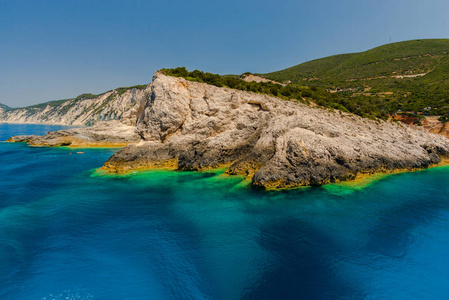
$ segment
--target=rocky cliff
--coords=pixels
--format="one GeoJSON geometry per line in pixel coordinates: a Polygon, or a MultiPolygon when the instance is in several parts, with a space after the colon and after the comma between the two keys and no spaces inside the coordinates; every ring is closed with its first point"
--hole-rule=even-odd
{"type": "MultiPolygon", "coordinates": [[[[439,163],[449,155],[449,139],[429,133],[425,130],[391,122],[369,120],[354,115],[307,105],[259,94],[234,90],[167,76],[157,72],[152,83],[146,88],[142,103],[130,115],[133,131],[129,132],[131,140],[140,142],[125,147],[113,155],[103,166],[104,171],[117,173],[163,167],[184,170],[202,170],[225,166],[229,175],[245,175],[251,178],[254,185],[269,188],[281,188],[308,185],[316,185],[355,178],[359,174],[425,168],[439,163]]],[[[43,137],[25,139],[34,145],[51,145],[56,136],[51,134],[43,137]]],[[[73,130],[64,131],[66,136],[77,136],[82,141],[85,135],[92,141],[96,140],[94,127],[89,135],[77,133],[73,130]]]]}
{"type": "Polygon", "coordinates": [[[150,97],[138,122],[137,130],[143,141],[135,145],[127,146],[112,156],[102,168],[111,172],[119,172],[156,167],[170,167],[182,170],[201,170],[223,166],[228,166],[227,174],[243,174],[251,177],[254,185],[275,188],[327,183],[355,178],[357,174],[374,172],[424,168],[442,161],[449,152],[449,140],[444,137],[431,134],[426,131],[390,122],[368,120],[350,114],[313,107],[264,95],[221,88],[157,74],[149,89],[150,97]]]}
{"type": "Polygon", "coordinates": [[[0,103],[0,118],[4,115],[5,111],[9,109],[9,107],[5,105],[0,103]]]}
{"type": "Polygon", "coordinates": [[[55,101],[37,105],[21,108],[0,107],[0,122],[21,123],[55,124],[62,125],[74,125],[91,126],[103,121],[118,120],[127,125],[136,125],[137,120],[136,116],[141,106],[145,101],[145,93],[144,89],[134,88],[120,88],[91,98],[88,96],[82,96],[64,101],[55,101]]]}

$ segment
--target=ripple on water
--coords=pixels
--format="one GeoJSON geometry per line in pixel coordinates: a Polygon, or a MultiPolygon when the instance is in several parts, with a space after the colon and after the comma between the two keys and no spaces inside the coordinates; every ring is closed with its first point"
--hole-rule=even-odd
{"type": "Polygon", "coordinates": [[[51,293],[46,296],[42,297],[41,300],[87,300],[94,299],[93,295],[85,291],[81,290],[74,290],[76,291],[68,290],[64,290],[64,291],[56,293],[51,293]]]}

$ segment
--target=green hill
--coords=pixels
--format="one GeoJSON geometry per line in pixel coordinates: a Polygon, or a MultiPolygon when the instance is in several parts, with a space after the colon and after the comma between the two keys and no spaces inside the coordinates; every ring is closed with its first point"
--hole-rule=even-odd
{"type": "Polygon", "coordinates": [[[5,109],[5,110],[10,108],[6,105],[0,103],[0,107],[1,109],[5,109]]]}
{"type": "Polygon", "coordinates": [[[266,78],[282,82],[289,82],[300,85],[321,87],[341,96],[341,104],[350,111],[363,115],[364,114],[372,115],[371,111],[376,110],[392,114],[398,110],[418,112],[422,111],[436,115],[449,115],[449,39],[432,39],[430,40],[414,40],[385,45],[364,52],[338,55],[315,60],[301,64],[279,71],[260,75],[266,78]]]}

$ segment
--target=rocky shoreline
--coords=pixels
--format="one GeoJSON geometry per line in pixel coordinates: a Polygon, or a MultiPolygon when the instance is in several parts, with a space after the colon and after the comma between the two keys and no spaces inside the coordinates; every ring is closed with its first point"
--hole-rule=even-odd
{"type": "Polygon", "coordinates": [[[110,121],[101,123],[94,127],[89,127],[75,128],[51,132],[43,136],[35,135],[28,135],[14,136],[8,139],[7,142],[25,142],[32,146],[42,146],[53,147],[64,146],[77,148],[88,147],[124,147],[130,144],[139,142],[140,138],[136,131],[135,126],[126,125],[116,121],[110,121]]]}
{"type": "Polygon", "coordinates": [[[144,92],[148,97],[144,98],[130,116],[134,121],[131,126],[118,123],[87,128],[60,131],[41,137],[34,137],[29,140],[30,145],[41,146],[54,146],[70,142],[70,146],[87,142],[118,142],[129,145],[116,152],[104,165],[102,169],[111,173],[119,173],[156,168],[165,168],[183,170],[204,170],[226,166],[228,175],[244,175],[251,179],[253,185],[268,188],[285,188],[309,185],[320,185],[328,183],[355,179],[358,175],[401,170],[416,170],[439,164],[449,156],[449,139],[417,128],[392,122],[374,121],[338,111],[333,111],[264,95],[194,82],[157,73],[144,92]]]}

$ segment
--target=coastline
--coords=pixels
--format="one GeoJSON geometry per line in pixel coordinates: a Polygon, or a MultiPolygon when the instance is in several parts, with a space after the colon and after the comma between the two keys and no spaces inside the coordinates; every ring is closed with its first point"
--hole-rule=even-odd
{"type": "MultiPolygon", "coordinates": [[[[63,146],[73,148],[122,148],[128,145],[133,145],[139,142],[139,137],[135,131],[135,127],[115,122],[101,123],[95,127],[89,127],[67,126],[68,128],[54,131],[50,131],[43,135],[20,135],[12,136],[5,141],[10,142],[25,142],[34,147],[56,147],[63,146]]],[[[53,125],[49,125],[37,124],[41,126],[55,126],[53,125]]]]}
{"type": "Polygon", "coordinates": [[[252,184],[252,175],[230,174],[228,172],[230,164],[224,164],[214,168],[207,168],[200,170],[180,170],[174,165],[175,160],[168,162],[162,162],[156,163],[150,166],[143,166],[139,168],[132,169],[128,168],[123,168],[118,171],[117,170],[113,171],[104,166],[95,170],[95,173],[100,176],[127,176],[140,175],[146,172],[156,172],[160,171],[173,172],[183,172],[188,173],[192,172],[196,173],[209,172],[222,172],[219,176],[224,179],[228,179],[241,178],[241,182],[242,186],[250,186],[267,191],[278,191],[309,188],[313,186],[333,186],[331,185],[354,189],[362,189],[371,185],[372,184],[389,176],[407,173],[418,172],[440,167],[449,166],[449,159],[442,159],[441,163],[432,164],[425,168],[399,169],[390,170],[384,169],[373,172],[363,172],[359,173],[353,178],[349,178],[346,180],[338,180],[334,182],[330,182],[320,185],[308,185],[284,187],[273,187],[267,186],[263,187],[252,184]]]}
{"type": "Polygon", "coordinates": [[[449,166],[449,160],[442,160],[440,163],[431,165],[426,168],[404,169],[398,169],[390,171],[383,171],[371,173],[362,173],[357,175],[354,179],[345,181],[341,181],[333,183],[326,184],[326,186],[333,185],[337,185],[355,189],[361,189],[367,187],[376,182],[390,176],[395,175],[406,173],[411,173],[420,172],[440,167],[449,166]]]}
{"type": "Polygon", "coordinates": [[[9,141],[28,142],[30,146],[64,146],[72,148],[124,148],[114,153],[104,164],[101,170],[117,174],[158,169],[188,171],[202,171],[226,167],[228,175],[242,175],[252,180],[252,186],[270,190],[278,190],[306,186],[320,186],[331,183],[346,182],[380,173],[406,172],[428,168],[438,164],[449,155],[449,143],[446,137],[431,134],[426,131],[377,120],[371,120],[347,113],[339,113],[275,97],[219,87],[156,73],[148,88],[152,98],[143,98],[138,109],[130,112],[123,121],[104,122],[88,128],[63,130],[48,133],[43,136],[15,136],[9,141]]]}
{"type": "Polygon", "coordinates": [[[131,167],[131,166],[124,164],[118,168],[117,167],[113,168],[107,165],[108,161],[101,167],[97,169],[100,170],[106,174],[115,175],[122,175],[124,176],[135,173],[156,170],[161,170],[178,171],[178,161],[179,160],[175,159],[170,160],[155,162],[151,164],[143,164],[131,167]]]}
{"type": "Polygon", "coordinates": [[[3,142],[10,143],[25,143],[31,147],[42,147],[63,148],[72,148],[76,149],[89,148],[122,148],[127,146],[128,145],[132,144],[136,144],[136,142],[125,143],[103,142],[90,142],[88,143],[84,141],[82,142],[73,142],[69,145],[47,145],[39,144],[33,145],[32,143],[31,145],[29,141],[14,141],[14,140],[10,138],[3,142]]]}
{"type": "MultiPolygon", "coordinates": [[[[134,143],[109,143],[94,142],[90,143],[87,143],[73,144],[66,146],[50,146],[51,147],[60,147],[74,149],[83,149],[85,148],[92,149],[99,148],[97,149],[112,148],[117,148],[119,149],[131,144],[136,144],[134,143]]],[[[29,146],[34,147],[48,147],[48,146],[32,145],[29,146]]]]}
{"type": "Polygon", "coordinates": [[[5,121],[0,121],[0,124],[8,124],[21,125],[19,124],[28,125],[37,125],[48,126],[46,125],[53,126],[67,126],[77,128],[85,128],[89,127],[81,124],[79,125],[68,124],[66,123],[53,123],[35,122],[23,122],[5,121]]]}

